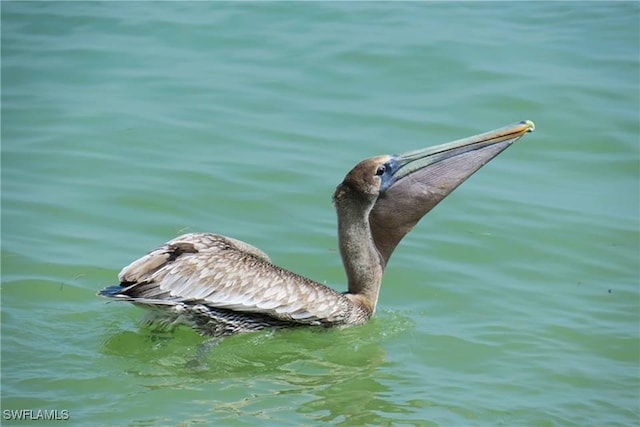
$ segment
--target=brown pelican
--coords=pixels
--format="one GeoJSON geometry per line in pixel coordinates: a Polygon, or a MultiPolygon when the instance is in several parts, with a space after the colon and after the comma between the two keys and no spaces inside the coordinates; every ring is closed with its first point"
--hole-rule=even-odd
{"type": "Polygon", "coordinates": [[[242,241],[211,233],[188,233],[175,238],[125,267],[119,274],[120,284],[103,289],[98,295],[131,302],[155,309],[158,319],[167,324],[187,323],[203,334],[217,337],[267,328],[280,328],[308,325],[339,326],[359,325],[365,323],[375,312],[384,269],[395,247],[420,219],[467,178],[526,133],[534,130],[534,123],[528,120],[485,133],[448,143],[398,155],[381,155],[361,161],[346,176],[333,195],[338,221],[339,248],[348,279],[348,291],[341,292],[274,265],[263,251],[242,241]]]}

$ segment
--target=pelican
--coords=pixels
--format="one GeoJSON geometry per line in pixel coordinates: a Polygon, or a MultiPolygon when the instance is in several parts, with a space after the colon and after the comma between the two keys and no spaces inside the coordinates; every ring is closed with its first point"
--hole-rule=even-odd
{"type": "Polygon", "coordinates": [[[333,199],[337,213],[339,248],[348,280],[348,291],[341,292],[275,265],[263,251],[242,241],[212,233],[188,233],[175,238],[128,265],[119,274],[119,284],[102,289],[98,295],[152,308],[157,320],[166,325],[187,324],[203,335],[218,337],[270,328],[274,329],[301,326],[318,326],[331,327],[361,325],[369,320],[375,313],[384,270],[395,247],[420,219],[467,178],[525,134],[536,129],[532,121],[526,120],[491,131],[459,140],[398,155],[382,155],[363,160],[353,168],[336,188],[333,199]]]}

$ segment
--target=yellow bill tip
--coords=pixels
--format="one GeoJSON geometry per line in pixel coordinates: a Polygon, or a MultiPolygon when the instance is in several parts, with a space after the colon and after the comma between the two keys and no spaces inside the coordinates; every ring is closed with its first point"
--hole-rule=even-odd
{"type": "Polygon", "coordinates": [[[533,121],[529,120],[524,120],[520,123],[528,127],[527,132],[533,132],[535,129],[535,125],[533,121]]]}

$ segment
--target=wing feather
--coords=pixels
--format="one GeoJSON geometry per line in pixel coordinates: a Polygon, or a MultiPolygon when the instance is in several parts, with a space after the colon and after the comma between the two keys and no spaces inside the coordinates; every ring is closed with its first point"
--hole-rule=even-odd
{"type": "Polygon", "coordinates": [[[186,303],[201,304],[214,308],[233,310],[241,312],[265,314],[277,319],[312,324],[324,323],[339,324],[345,321],[353,305],[346,296],[332,289],[274,265],[263,251],[242,241],[210,233],[191,233],[177,237],[130,264],[120,272],[119,278],[123,287],[118,296],[148,304],[186,303]]]}

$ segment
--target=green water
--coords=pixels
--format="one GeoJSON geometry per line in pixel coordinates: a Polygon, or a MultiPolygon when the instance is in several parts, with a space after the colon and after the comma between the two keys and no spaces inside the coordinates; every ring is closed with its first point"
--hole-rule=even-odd
{"type": "Polygon", "coordinates": [[[2,425],[157,426],[227,425],[628,426],[640,424],[639,188],[640,162],[640,7],[637,2],[399,3],[47,3],[3,1],[2,7],[2,425]],[[499,156],[429,214],[401,244],[388,265],[376,317],[364,327],[324,331],[301,330],[234,336],[203,356],[197,353],[204,339],[187,328],[164,334],[139,324],[145,312],[128,304],[107,304],[95,291],[115,281],[120,268],[159,244],[185,231],[213,231],[245,240],[265,250],[276,263],[342,290],[345,282],[335,240],[335,216],[329,195],[358,160],[377,154],[401,152],[463,137],[524,119],[535,120],[538,129],[499,156]],[[5,410],[68,410],[67,421],[12,421],[5,410]]]}

